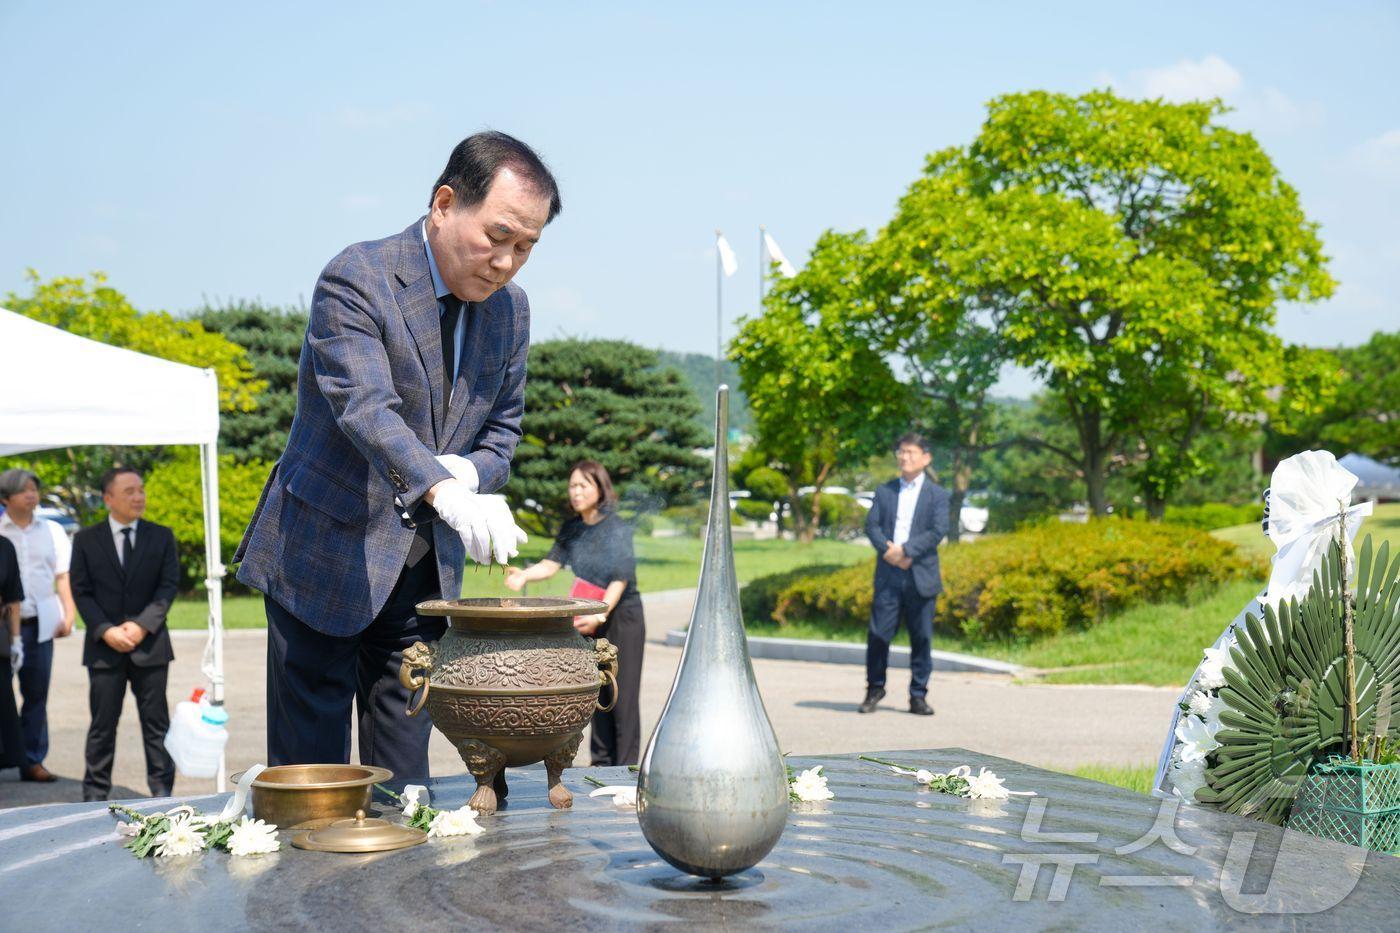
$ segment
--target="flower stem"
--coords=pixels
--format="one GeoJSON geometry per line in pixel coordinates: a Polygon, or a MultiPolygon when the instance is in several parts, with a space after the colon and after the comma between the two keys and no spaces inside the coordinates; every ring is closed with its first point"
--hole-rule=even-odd
{"type": "Polygon", "coordinates": [[[605,783],[589,775],[585,775],[584,780],[598,787],[608,786],[605,783]]]}
{"type": "Polygon", "coordinates": [[[391,798],[397,803],[402,805],[403,799],[401,795],[393,791],[381,784],[376,783],[374,787],[384,793],[391,798]]]}
{"type": "Polygon", "coordinates": [[[857,759],[872,762],[889,767],[905,767],[895,762],[866,755],[859,755],[857,759]]]}
{"type": "Polygon", "coordinates": [[[144,822],[147,818],[147,816],[121,804],[109,804],[109,812],[121,814],[129,817],[135,820],[139,823],[144,822]]]}
{"type": "Polygon", "coordinates": [[[627,765],[629,772],[635,773],[639,773],[640,769],[637,765],[627,765]]]}

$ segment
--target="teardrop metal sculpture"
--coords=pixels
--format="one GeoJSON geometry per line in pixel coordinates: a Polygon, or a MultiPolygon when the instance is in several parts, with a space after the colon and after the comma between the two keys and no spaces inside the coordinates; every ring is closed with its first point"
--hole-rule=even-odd
{"type": "Polygon", "coordinates": [[[716,879],[748,869],[765,858],[783,833],[789,807],[788,784],[780,750],[754,678],[740,609],[729,514],[727,441],[728,387],[721,385],[717,392],[714,470],[707,535],[697,593],[678,671],[667,702],[642,758],[638,786],[638,817],[643,834],[654,850],[673,866],[690,874],[716,879]]]}

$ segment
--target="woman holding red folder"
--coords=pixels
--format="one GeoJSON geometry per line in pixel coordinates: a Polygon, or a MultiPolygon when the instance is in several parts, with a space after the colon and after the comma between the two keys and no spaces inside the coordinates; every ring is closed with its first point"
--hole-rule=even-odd
{"type": "MultiPolygon", "coordinates": [[[[644,611],[637,587],[631,528],[616,513],[617,497],[606,469],[596,461],[586,460],[573,465],[568,486],[569,502],[576,515],[564,523],[548,556],[529,568],[508,571],[505,585],[518,592],[526,583],[550,578],[567,564],[577,577],[569,595],[603,601],[609,607],[605,614],[575,617],[574,627],[586,637],[605,637],[619,649],[618,695],[612,710],[593,714],[590,748],[593,766],[636,764],[640,750],[639,690],[645,635],[644,611]]],[[[606,706],[607,696],[600,698],[606,706]]]]}

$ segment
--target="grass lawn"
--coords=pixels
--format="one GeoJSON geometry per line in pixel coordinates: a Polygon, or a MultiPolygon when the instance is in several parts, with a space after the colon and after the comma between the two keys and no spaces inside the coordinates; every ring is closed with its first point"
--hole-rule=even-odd
{"type": "Polygon", "coordinates": [[[1133,767],[1120,767],[1097,765],[1086,765],[1067,771],[1072,775],[1128,789],[1143,794],[1150,794],[1156,770],[1156,763],[1133,767]]]}
{"type": "MultiPolygon", "coordinates": [[[[734,544],[736,568],[741,585],[754,578],[810,564],[842,564],[858,562],[870,553],[869,545],[819,539],[807,545],[791,541],[737,539],[734,544]]],[[[639,587],[643,593],[696,586],[703,543],[696,537],[661,538],[639,537],[635,541],[639,587]]],[[[261,596],[229,596],[223,602],[225,628],[258,628],[266,626],[261,596]]],[[[207,625],[207,603],[202,595],[180,598],[171,609],[168,623],[172,629],[200,629],[207,625]]],[[[468,568],[463,589],[463,596],[503,596],[512,594],[504,585],[501,571],[468,568]]],[[[573,577],[566,569],[547,581],[529,586],[529,595],[566,595],[572,585],[573,577]]],[[[552,545],[552,539],[533,538],[524,546],[519,563],[523,565],[542,559],[552,545]]]]}
{"type": "MultiPolygon", "coordinates": [[[[1357,549],[1368,533],[1372,536],[1374,546],[1378,548],[1382,541],[1389,541],[1392,555],[1400,548],[1400,503],[1374,505],[1373,514],[1364,521],[1356,540],[1357,549]]],[[[1275,550],[1273,544],[1261,532],[1259,524],[1251,523],[1218,530],[1212,533],[1247,550],[1252,550],[1271,558],[1275,550]]]]}

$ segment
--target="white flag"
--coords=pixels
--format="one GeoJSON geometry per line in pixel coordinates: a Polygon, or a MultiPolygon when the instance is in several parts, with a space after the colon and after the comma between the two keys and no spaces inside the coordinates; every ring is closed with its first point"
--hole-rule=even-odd
{"type": "Polygon", "coordinates": [[[733,250],[721,232],[717,231],[717,247],[722,268],[726,277],[732,277],[738,269],[737,259],[733,250]]]}
{"type": "Polygon", "coordinates": [[[785,276],[793,276],[797,273],[795,268],[781,251],[771,234],[764,232],[764,242],[767,253],[771,260],[779,263],[779,271],[785,276]]]}

